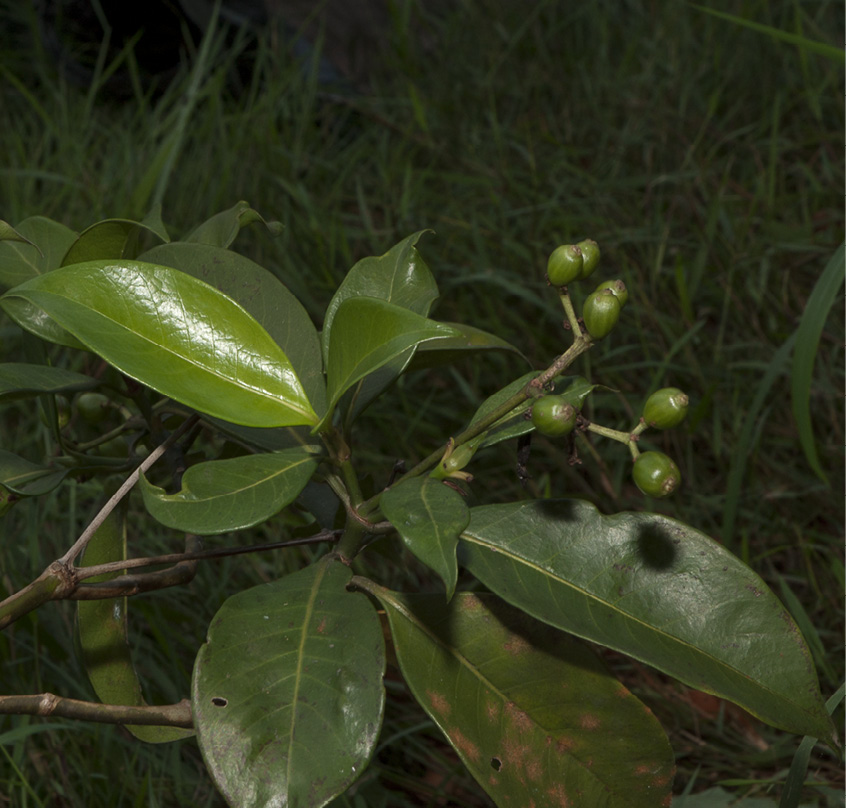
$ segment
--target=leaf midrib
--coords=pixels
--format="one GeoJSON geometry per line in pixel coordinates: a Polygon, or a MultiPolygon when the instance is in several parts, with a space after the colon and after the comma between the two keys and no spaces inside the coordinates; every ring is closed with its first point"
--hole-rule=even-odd
{"type": "MultiPolygon", "coordinates": [[[[480,547],[489,549],[505,557],[515,564],[519,563],[542,575],[548,580],[554,581],[582,595],[588,600],[610,609],[624,618],[645,628],[687,649],[695,655],[703,657],[715,663],[728,672],[734,674],[745,682],[752,682],[763,691],[780,701],[786,702],[810,717],[814,717],[807,709],[790,700],[785,696],[774,691],[768,686],[764,686],[749,675],[717,658],[710,655],[685,640],[654,626],[602,599],[598,596],[567,580],[553,576],[549,571],[507,549],[489,544],[470,534],[462,531],[461,538],[480,547]]],[[[619,648],[621,652],[629,654],[647,664],[654,665],[655,663],[637,656],[630,651],[619,648]]],[[[578,635],[590,641],[597,641],[586,634],[578,635]]],[[[571,633],[577,634],[571,629],[565,629],[571,633]]]]}
{"type": "MultiPolygon", "coordinates": [[[[65,301],[109,322],[128,334],[158,349],[166,352],[172,356],[212,376],[242,389],[255,393],[268,400],[283,404],[290,409],[303,415],[308,415],[307,411],[295,405],[289,401],[270,394],[266,391],[242,381],[240,377],[234,379],[175,351],[165,345],[158,343],[144,335],[127,327],[121,323],[95,309],[90,308],[70,297],[43,290],[31,290],[29,294],[35,293],[65,301]]],[[[82,340],[60,317],[50,314],[48,315],[78,339],[82,340]]],[[[27,299],[25,295],[19,293],[11,296],[27,299]]],[[[295,372],[288,359],[288,364],[292,373],[295,372]]]]}

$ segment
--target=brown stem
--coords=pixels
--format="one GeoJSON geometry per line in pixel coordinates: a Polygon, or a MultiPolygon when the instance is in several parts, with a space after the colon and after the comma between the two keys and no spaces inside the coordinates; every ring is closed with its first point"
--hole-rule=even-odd
{"type": "Polygon", "coordinates": [[[50,716],[77,719],[110,724],[168,726],[192,729],[193,725],[190,701],[185,699],[175,704],[156,706],[131,706],[104,704],[61,697],[51,693],[44,693],[36,695],[16,695],[0,696],[0,714],[32,715],[46,717],[50,716]]]}

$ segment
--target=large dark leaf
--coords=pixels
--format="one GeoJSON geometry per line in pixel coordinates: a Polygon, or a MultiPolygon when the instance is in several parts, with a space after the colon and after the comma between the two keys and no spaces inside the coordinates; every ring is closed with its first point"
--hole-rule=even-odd
{"type": "Polygon", "coordinates": [[[384,706],[383,678],[385,663],[384,641],[377,613],[365,595],[346,591],[352,572],[337,560],[328,558],[281,580],[244,591],[228,599],[210,624],[208,640],[198,654],[194,671],[192,706],[201,750],[209,771],[230,805],[242,808],[277,806],[320,808],[358,779],[371,757],[380,730],[384,706]]]}
{"type": "Polygon", "coordinates": [[[0,484],[11,491],[20,496],[38,496],[48,492],[58,486],[67,475],[69,470],[52,468],[36,464],[5,450],[0,450],[0,484]]]}
{"type": "Polygon", "coordinates": [[[182,478],[182,490],[171,495],[141,477],[141,489],[147,510],[161,523],[176,529],[200,535],[211,535],[250,527],[268,519],[294,500],[298,496],[317,468],[318,462],[315,452],[304,449],[293,449],[275,453],[267,453],[207,462],[189,468],[182,478]]]}
{"type": "Polygon", "coordinates": [[[316,423],[317,418],[286,355],[260,325],[237,303],[201,281],[166,267],[138,262],[95,261],[66,267],[35,278],[4,295],[0,300],[5,309],[10,301],[21,300],[36,307],[124,373],[161,392],[200,411],[239,424],[266,427],[316,423]]]}
{"type": "Polygon", "coordinates": [[[392,523],[408,548],[418,559],[437,573],[444,583],[448,600],[453,596],[458,574],[456,555],[459,534],[469,522],[470,512],[462,496],[439,480],[424,476],[412,478],[386,491],[380,499],[380,506],[386,518],[392,523]]]}
{"type": "Polygon", "coordinates": [[[365,583],[386,609],[399,665],[414,695],[448,739],[475,778],[499,806],[604,806],[608,808],[656,808],[668,802],[675,759],[666,737],[651,712],[608,673],[592,653],[578,641],[535,620],[492,595],[460,593],[446,606],[440,597],[429,595],[402,595],[365,583]]]}
{"type": "Polygon", "coordinates": [[[509,602],[548,623],[651,664],[695,688],[727,698],[767,722],[788,731],[833,740],[834,728],[825,710],[809,650],[790,615],[763,582],[753,571],[709,537],[675,520],[649,513],[624,513],[606,517],[590,504],[579,500],[550,500],[471,508],[471,523],[461,537],[460,560],[487,586],[509,602]]]}
{"type": "Polygon", "coordinates": [[[53,366],[23,363],[0,363],[0,402],[36,395],[76,392],[90,389],[100,384],[97,380],[85,375],[53,366]]]}
{"type": "Polygon", "coordinates": [[[76,233],[60,223],[41,216],[35,216],[22,221],[16,229],[21,236],[28,239],[29,243],[4,240],[0,242],[0,287],[12,287],[59,267],[63,256],[77,237],[76,233]]]}
{"type": "MultiPolygon", "coordinates": [[[[82,658],[89,680],[97,696],[102,703],[132,706],[146,705],[132,660],[128,637],[126,598],[78,601],[77,606],[77,627],[82,658]]],[[[113,511],[95,533],[86,547],[82,566],[92,566],[125,559],[126,555],[126,526],[125,509],[120,507],[113,511]]],[[[126,726],[128,730],[141,740],[151,743],[164,743],[191,736],[194,731],[175,727],[159,726],[126,726]]],[[[94,576],[85,581],[91,583],[114,579],[125,572],[94,576]]]]}

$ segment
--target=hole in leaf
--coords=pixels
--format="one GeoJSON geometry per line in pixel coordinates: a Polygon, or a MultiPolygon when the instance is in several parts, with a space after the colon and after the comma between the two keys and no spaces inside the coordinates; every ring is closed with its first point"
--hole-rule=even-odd
{"type": "Polygon", "coordinates": [[[226,707],[228,703],[227,699],[220,697],[214,697],[210,700],[214,706],[221,707],[226,707]]]}
{"type": "Polygon", "coordinates": [[[496,771],[500,771],[502,767],[502,760],[497,757],[491,757],[491,767],[496,771]]]}

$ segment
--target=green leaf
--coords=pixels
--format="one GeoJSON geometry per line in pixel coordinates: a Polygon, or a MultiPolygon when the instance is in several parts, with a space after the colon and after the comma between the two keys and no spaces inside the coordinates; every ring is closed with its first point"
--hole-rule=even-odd
{"type": "Polygon", "coordinates": [[[832,307],[837,300],[844,281],[844,270],[846,250],[841,246],[828,263],[810,295],[798,329],[791,370],[792,381],[791,390],[792,407],[801,445],[808,463],[820,479],[828,483],[827,477],[820,464],[816,449],[810,407],[811,390],[814,364],[822,331],[832,307]]]}
{"type": "Polygon", "coordinates": [[[68,471],[64,469],[56,469],[36,464],[5,450],[0,450],[0,484],[11,491],[21,496],[39,496],[52,490],[58,486],[67,475],[68,471]]]}
{"type": "Polygon", "coordinates": [[[184,238],[185,242],[205,244],[227,249],[234,241],[242,229],[255,222],[265,225],[271,235],[278,235],[282,229],[282,225],[278,222],[268,222],[245,201],[240,201],[229,209],[213,216],[193,230],[189,235],[184,238]]]}
{"type": "Polygon", "coordinates": [[[7,222],[3,220],[0,220],[0,242],[5,241],[9,241],[25,243],[30,245],[35,246],[31,241],[17,231],[7,222]]]}
{"type": "Polygon", "coordinates": [[[444,582],[448,601],[454,595],[458,572],[456,554],[459,534],[468,525],[470,512],[461,495],[438,480],[428,477],[415,477],[387,490],[380,499],[380,507],[385,516],[393,525],[410,551],[422,562],[438,574],[444,582]]]}
{"type": "Polygon", "coordinates": [[[160,206],[156,206],[142,222],[124,219],[108,219],[94,224],[84,230],[69,248],[62,261],[62,267],[80,263],[110,259],[135,259],[141,232],[149,232],[164,243],[170,240],[160,217],[160,206]]]}
{"type": "Polygon", "coordinates": [[[77,237],[76,233],[65,226],[48,218],[37,216],[23,220],[16,228],[17,233],[30,243],[0,241],[0,286],[8,288],[16,286],[34,277],[53,270],[60,266],[62,258],[77,237]]]}
{"type": "Polygon", "coordinates": [[[143,254],[141,260],[177,269],[209,284],[237,302],[263,327],[282,349],[293,367],[313,408],[321,416],[325,410],[326,392],[320,341],[316,330],[306,310],[293,294],[269,271],[252,261],[234,252],[209,245],[175,242],[155,247],[143,254]]]}
{"type": "Polygon", "coordinates": [[[466,356],[468,352],[478,352],[495,351],[516,353],[528,363],[526,358],[519,349],[497,336],[477,328],[459,323],[448,322],[444,324],[453,328],[458,333],[455,337],[420,345],[412,361],[412,369],[420,369],[452,363],[466,356]]]}
{"type": "Polygon", "coordinates": [[[327,368],[327,390],[330,401],[329,414],[345,391],[361,379],[422,342],[455,336],[454,330],[448,326],[433,321],[399,306],[374,298],[356,297],[345,301],[338,309],[334,319],[327,368]]]}
{"type": "Polygon", "coordinates": [[[363,258],[351,268],[328,305],[325,316],[322,336],[324,359],[328,365],[329,347],[333,323],[339,308],[344,301],[357,297],[378,298],[410,310],[422,316],[428,315],[432,304],[438,295],[437,285],[430,271],[415,247],[421,236],[430,230],[421,230],[398,243],[382,256],[363,258]]]}
{"type": "MultiPolygon", "coordinates": [[[[327,307],[322,338],[324,357],[328,359],[330,336],[335,316],[342,302],[357,297],[371,297],[389,302],[425,317],[429,314],[432,304],[438,295],[437,285],[431,272],[415,247],[423,233],[432,231],[422,230],[404,239],[382,256],[364,258],[353,266],[344,279],[327,307]]],[[[366,407],[395,381],[407,368],[415,352],[415,348],[409,348],[397,357],[359,381],[350,392],[344,408],[346,425],[350,425],[366,407]]]]}
{"type": "Polygon", "coordinates": [[[319,461],[314,451],[291,449],[276,453],[259,454],[201,463],[188,469],[182,479],[182,490],[178,493],[169,495],[142,476],[140,481],[143,498],[148,511],[157,521],[171,528],[200,535],[210,535],[247,528],[269,519],[297,497],[316,470],[319,461]]]}
{"type": "MultiPolygon", "coordinates": [[[[89,680],[99,700],[104,703],[131,706],[146,705],[132,660],[128,636],[126,598],[77,601],[77,628],[82,658],[89,680]]],[[[119,507],[112,512],[94,534],[86,547],[81,566],[91,566],[126,559],[126,526],[125,509],[119,507]]],[[[140,740],[150,743],[164,743],[192,736],[194,732],[187,729],[164,726],[133,726],[125,727],[140,740]]],[[[127,571],[90,577],[85,583],[112,580],[127,571]]]]}
{"type": "Polygon", "coordinates": [[[22,363],[0,363],[0,403],[34,395],[45,394],[70,393],[91,389],[99,385],[98,380],[82,374],[52,366],[22,363]]]}
{"type": "Polygon", "coordinates": [[[499,806],[604,806],[608,808],[655,808],[669,798],[675,759],[667,739],[655,717],[611,675],[582,643],[536,621],[492,595],[458,593],[448,606],[435,595],[401,595],[370,584],[361,584],[379,599],[386,610],[399,664],[411,691],[448,739],[474,777],[499,806]]]}
{"type": "Polygon", "coordinates": [[[352,571],[329,556],[309,567],[277,581],[240,592],[226,601],[210,625],[207,643],[201,648],[195,664],[192,691],[192,708],[203,758],[217,786],[230,805],[245,808],[264,806],[323,806],[354,782],[370,760],[381,727],[384,705],[385,652],[380,620],[366,595],[347,591],[352,571]]]}
{"type": "Polygon", "coordinates": [[[249,426],[283,426],[314,423],[318,420],[286,355],[260,325],[242,307],[212,287],[188,275],[169,268],[146,263],[97,261],[65,267],[27,282],[0,298],[4,309],[10,300],[21,299],[38,307],[93,350],[124,373],[170,397],[210,415],[249,426]]]}
{"type": "Polygon", "coordinates": [[[471,523],[462,535],[459,558],[476,577],[505,600],[552,625],[637,658],[698,689],[729,699],[768,723],[788,731],[833,740],[834,730],[823,704],[810,653],[794,621],[765,583],[746,565],[704,534],[672,519],[649,513],[624,513],[605,517],[591,504],[577,500],[550,500],[471,508],[471,523]]]}

